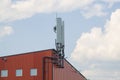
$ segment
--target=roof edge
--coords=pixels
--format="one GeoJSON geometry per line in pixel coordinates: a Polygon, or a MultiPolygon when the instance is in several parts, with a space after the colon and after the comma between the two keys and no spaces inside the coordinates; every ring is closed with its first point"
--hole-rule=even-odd
{"type": "Polygon", "coordinates": [[[87,78],[76,69],[68,60],[64,58],[64,59],[74,70],[75,68],[75,72],[76,71],[84,78],[86,79],[84,80],[87,80],[87,78]]]}
{"type": "Polygon", "coordinates": [[[45,50],[35,51],[22,53],[14,54],[12,55],[0,56],[0,58],[7,57],[15,56],[28,54],[34,53],[47,51],[52,50],[50,51],[55,51],[55,49],[47,49],[45,50]]]}

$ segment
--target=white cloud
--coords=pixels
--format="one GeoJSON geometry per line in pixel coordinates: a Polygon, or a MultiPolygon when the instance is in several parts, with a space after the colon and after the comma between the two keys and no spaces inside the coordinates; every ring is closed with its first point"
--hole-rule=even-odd
{"type": "Polygon", "coordinates": [[[95,5],[88,6],[84,8],[83,7],[82,15],[86,17],[86,18],[90,18],[94,16],[100,16],[98,17],[102,16],[106,16],[107,13],[103,11],[105,7],[103,6],[105,5],[97,4],[93,4],[95,5]]]}
{"type": "Polygon", "coordinates": [[[13,33],[13,28],[10,26],[3,26],[5,27],[1,27],[0,30],[0,39],[13,33]]]}
{"type": "Polygon", "coordinates": [[[17,0],[13,2],[11,1],[13,0],[1,0],[0,5],[0,21],[10,21],[22,19],[30,17],[38,13],[43,13],[58,12],[62,12],[71,11],[76,9],[81,8],[90,4],[95,0],[81,0],[83,1],[77,0],[69,0],[71,1],[65,0],[17,0]]]}
{"type": "Polygon", "coordinates": [[[85,70],[83,73],[83,74],[89,76],[87,77],[91,79],[89,80],[120,80],[120,76],[119,78],[120,74],[120,71],[116,70],[117,71],[111,70],[97,69],[87,69],[89,70],[85,70]],[[94,75],[94,76],[93,77],[93,75],[94,75]]]}
{"type": "Polygon", "coordinates": [[[107,3],[109,3],[109,7],[111,7],[116,3],[120,2],[120,0],[101,0],[107,3]]]}
{"type": "MultiPolygon", "coordinates": [[[[104,9],[107,7],[103,7],[100,2],[99,6],[97,2],[99,2],[100,1],[92,0],[13,0],[15,1],[11,0],[1,0],[0,5],[0,22],[12,21],[17,20],[28,18],[36,14],[40,13],[44,13],[59,12],[66,12],[76,10],[76,9],[79,10],[85,14],[82,15],[87,16],[87,18],[94,16],[103,16],[107,13],[104,12],[104,9]]],[[[109,0],[105,1],[107,0],[100,0],[106,3],[113,3],[113,4],[117,2],[119,1],[117,0],[112,1],[114,0],[112,0],[109,2],[109,0]]]]}
{"type": "Polygon", "coordinates": [[[57,3],[59,4],[58,7],[59,7],[57,11],[60,12],[58,11],[63,11],[61,12],[66,11],[71,11],[76,9],[80,9],[93,3],[95,1],[93,0],[68,0],[70,1],[66,0],[61,0],[57,3]]]}
{"type": "Polygon", "coordinates": [[[71,59],[76,62],[84,66],[88,66],[88,68],[92,65],[100,64],[98,67],[99,71],[96,71],[96,68],[86,70],[82,72],[86,74],[85,75],[95,78],[92,80],[119,80],[120,78],[120,73],[119,75],[120,69],[116,66],[119,66],[120,67],[120,37],[119,38],[120,30],[120,8],[113,13],[112,14],[110,20],[106,22],[106,26],[105,24],[104,29],[103,31],[101,28],[96,27],[92,28],[90,32],[84,33],[83,32],[82,36],[78,39],[77,44],[72,54],[71,55],[71,59]],[[108,72],[107,73],[106,69],[102,69],[101,66],[104,66],[108,68],[115,64],[114,63],[117,63],[113,68],[108,70],[108,72]],[[109,66],[107,65],[111,63],[113,63],[112,65],[109,66]],[[96,74],[98,79],[95,79],[96,74]],[[113,77],[116,79],[114,79],[109,76],[111,76],[113,77]],[[99,76],[101,73],[102,75],[102,76],[99,76]],[[102,64],[103,62],[106,64],[102,64]],[[115,77],[116,76],[118,77],[115,78],[115,77]],[[113,70],[116,69],[118,70],[113,70]],[[106,75],[106,76],[103,76],[104,75],[106,75]],[[109,75],[108,77],[107,75],[109,75]]]}

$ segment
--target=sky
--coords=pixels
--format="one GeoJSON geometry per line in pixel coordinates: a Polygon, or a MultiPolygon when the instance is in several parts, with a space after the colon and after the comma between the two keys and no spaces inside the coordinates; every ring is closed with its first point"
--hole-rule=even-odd
{"type": "Polygon", "coordinates": [[[56,24],[56,14],[57,12],[57,17],[61,17],[62,19],[65,23],[65,58],[83,74],[87,79],[92,80],[120,80],[120,36],[119,38],[120,32],[120,0],[0,0],[0,56],[3,56],[23,53],[43,50],[50,49],[54,49],[55,47],[55,43],[56,35],[53,30],[53,28],[56,24]]]}

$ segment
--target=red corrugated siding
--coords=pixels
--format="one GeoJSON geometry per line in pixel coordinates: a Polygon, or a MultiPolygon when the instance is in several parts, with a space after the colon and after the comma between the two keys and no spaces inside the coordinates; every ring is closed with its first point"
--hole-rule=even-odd
{"type": "MultiPolygon", "coordinates": [[[[49,51],[32,52],[34,53],[26,54],[18,55],[10,56],[6,56],[7,60],[8,61],[3,61],[1,57],[0,60],[0,70],[7,69],[8,71],[8,77],[4,78],[0,77],[0,80],[42,80],[43,73],[42,75],[43,68],[43,64],[42,66],[43,62],[43,57],[50,56],[52,56],[52,50],[48,50],[49,51]],[[38,76],[34,77],[31,77],[30,74],[30,69],[32,68],[37,68],[38,70],[38,76]],[[23,76],[21,77],[16,77],[16,69],[23,69],[23,76]]],[[[49,80],[53,79],[52,78],[51,76],[53,75],[51,74],[52,72],[51,70],[52,68],[51,64],[49,67],[50,69],[51,67],[51,69],[48,70],[50,71],[46,71],[46,74],[49,74],[50,78],[49,76],[50,79],[49,80]]]]}
{"type": "Polygon", "coordinates": [[[84,76],[83,78],[83,74],[82,76],[77,70],[76,72],[76,69],[69,64],[65,59],[64,61],[64,68],[57,68],[55,65],[53,71],[54,78],[53,76],[54,79],[52,80],[86,80],[84,76]]]}
{"type": "Polygon", "coordinates": [[[44,80],[85,80],[85,79],[82,75],[77,72],[75,68],[70,65],[70,63],[68,63],[65,59],[64,62],[64,68],[58,68],[54,65],[53,67],[52,61],[50,57],[53,57],[54,54],[52,53],[55,51],[51,50],[47,50],[43,51],[33,52],[29,53],[16,55],[10,56],[5,56],[6,59],[7,57],[7,60],[6,61],[2,60],[3,57],[0,57],[0,70],[7,69],[9,73],[8,77],[4,78],[3,79],[0,75],[0,80],[43,80],[43,76],[44,76],[44,80]],[[33,68],[37,68],[38,70],[38,76],[32,77],[30,75],[30,69],[33,68]],[[23,76],[21,77],[16,77],[16,69],[22,69],[23,71],[23,76]],[[48,58],[44,58],[44,59],[43,61],[43,57],[46,57],[48,58]],[[44,69],[44,73],[43,71],[44,69]],[[46,63],[43,63],[44,62],[46,63]]]}

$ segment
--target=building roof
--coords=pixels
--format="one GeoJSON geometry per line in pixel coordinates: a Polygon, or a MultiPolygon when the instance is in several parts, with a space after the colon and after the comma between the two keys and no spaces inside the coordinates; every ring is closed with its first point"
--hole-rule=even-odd
{"type": "Polygon", "coordinates": [[[87,80],[84,75],[83,75],[71,64],[68,60],[64,59],[75,71],[87,80]]]}
{"type": "Polygon", "coordinates": [[[22,53],[10,55],[4,56],[0,56],[0,58],[7,57],[16,56],[29,54],[41,52],[48,51],[55,51],[56,53],[56,50],[54,49],[47,49],[47,50],[35,51],[22,53]]]}
{"type": "MultiPolygon", "coordinates": [[[[2,56],[0,58],[8,57],[17,56],[29,54],[38,53],[38,52],[41,53],[39,52],[51,51],[56,52],[56,50],[54,49],[48,49],[46,50],[36,51],[23,53],[17,54],[12,55],[2,56]]],[[[84,75],[81,74],[69,61],[64,58],[64,59],[75,71],[87,80],[84,75]]]]}

